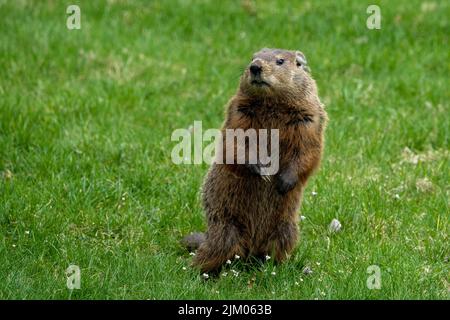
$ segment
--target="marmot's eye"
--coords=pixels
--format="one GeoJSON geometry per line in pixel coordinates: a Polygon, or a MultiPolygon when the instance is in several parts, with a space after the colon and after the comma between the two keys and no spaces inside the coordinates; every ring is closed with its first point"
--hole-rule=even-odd
{"type": "Polygon", "coordinates": [[[277,59],[276,62],[277,65],[282,65],[284,63],[284,59],[280,58],[281,59],[277,59]]]}
{"type": "Polygon", "coordinates": [[[297,64],[296,62],[297,67],[301,67],[302,66],[301,62],[297,61],[297,64]]]}

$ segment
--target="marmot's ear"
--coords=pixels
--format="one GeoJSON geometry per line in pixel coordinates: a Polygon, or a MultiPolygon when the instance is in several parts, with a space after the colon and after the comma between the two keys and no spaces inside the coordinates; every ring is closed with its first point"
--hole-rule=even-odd
{"type": "Polygon", "coordinates": [[[300,51],[295,51],[296,57],[296,62],[298,67],[300,67],[307,72],[310,72],[310,68],[308,66],[306,58],[304,54],[300,51]]]}

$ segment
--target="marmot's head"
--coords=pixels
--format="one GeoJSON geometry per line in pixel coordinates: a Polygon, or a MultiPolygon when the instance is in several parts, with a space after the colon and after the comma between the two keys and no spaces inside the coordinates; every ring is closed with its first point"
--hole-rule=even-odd
{"type": "Polygon", "coordinates": [[[253,96],[275,96],[280,97],[287,96],[291,97],[301,95],[314,90],[314,80],[311,78],[305,55],[299,51],[293,51],[278,49],[269,49],[265,48],[254,54],[252,60],[247,68],[241,78],[240,89],[246,94],[253,96]]]}

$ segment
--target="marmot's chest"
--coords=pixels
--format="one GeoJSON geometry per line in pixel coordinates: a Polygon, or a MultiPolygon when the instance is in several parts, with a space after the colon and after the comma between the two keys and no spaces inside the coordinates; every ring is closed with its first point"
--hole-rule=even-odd
{"type": "Polygon", "coordinates": [[[255,128],[280,129],[280,130],[294,128],[300,126],[304,126],[311,125],[315,120],[314,115],[306,110],[295,108],[267,107],[254,105],[256,106],[244,107],[238,108],[238,112],[240,113],[241,117],[245,117],[247,121],[251,122],[251,127],[255,128]]]}

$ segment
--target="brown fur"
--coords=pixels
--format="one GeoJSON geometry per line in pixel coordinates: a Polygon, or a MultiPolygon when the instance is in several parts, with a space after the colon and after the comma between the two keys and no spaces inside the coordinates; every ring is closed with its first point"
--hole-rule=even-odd
{"type": "Polygon", "coordinates": [[[226,117],[222,130],[229,128],[253,129],[279,129],[280,145],[280,170],[267,182],[262,179],[258,165],[234,164],[212,164],[203,186],[203,201],[208,227],[205,237],[195,234],[185,238],[191,249],[199,248],[192,263],[203,272],[217,271],[223,263],[237,255],[242,257],[271,255],[278,262],[286,258],[295,246],[298,236],[298,214],[303,190],[309,177],[319,165],[323,148],[323,135],[327,120],[327,115],[318,97],[315,81],[310,76],[305,57],[301,52],[275,49],[264,49],[254,55],[252,64],[256,63],[262,67],[261,80],[267,81],[270,86],[253,84],[254,77],[247,67],[241,78],[239,89],[228,105],[226,117]],[[276,61],[281,58],[285,60],[279,66],[276,61]]]}

